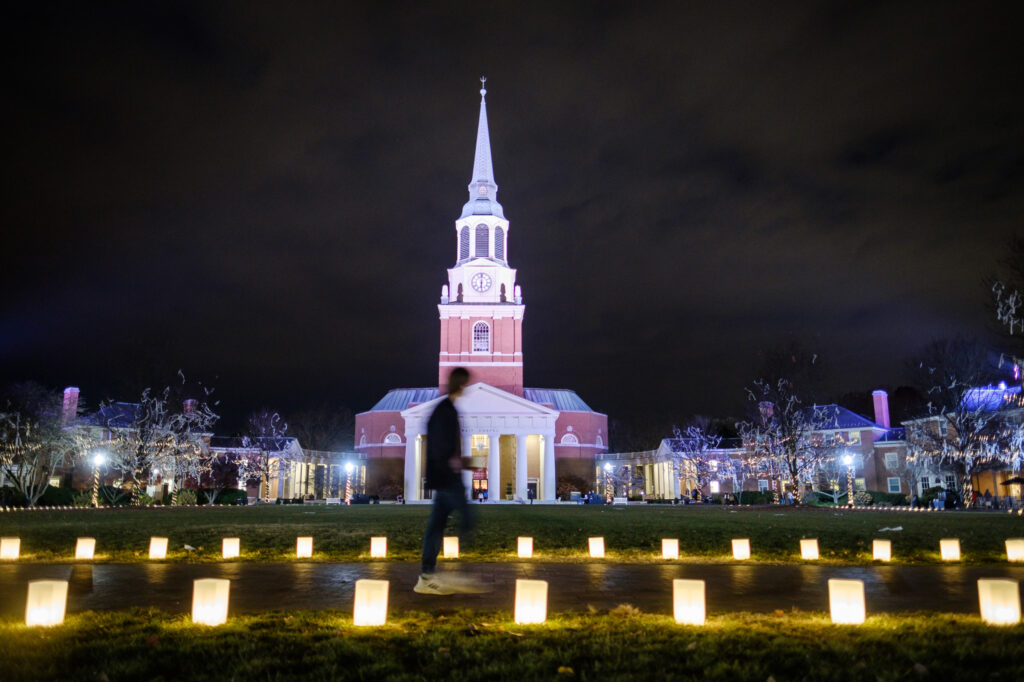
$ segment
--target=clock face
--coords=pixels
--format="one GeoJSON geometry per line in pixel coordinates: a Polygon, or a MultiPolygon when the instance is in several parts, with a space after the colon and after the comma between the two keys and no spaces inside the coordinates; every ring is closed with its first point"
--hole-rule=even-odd
{"type": "Polygon", "coordinates": [[[480,272],[472,276],[471,283],[472,288],[479,293],[482,293],[488,291],[492,285],[491,277],[485,273],[480,272]]]}

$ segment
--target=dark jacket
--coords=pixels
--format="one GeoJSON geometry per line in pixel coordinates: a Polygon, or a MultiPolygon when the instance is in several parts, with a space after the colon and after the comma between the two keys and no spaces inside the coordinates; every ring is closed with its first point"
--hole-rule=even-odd
{"type": "Polygon", "coordinates": [[[460,431],[457,412],[451,400],[446,398],[437,405],[427,424],[426,488],[436,490],[462,488],[461,474],[453,470],[449,463],[449,458],[461,456],[460,431]]]}

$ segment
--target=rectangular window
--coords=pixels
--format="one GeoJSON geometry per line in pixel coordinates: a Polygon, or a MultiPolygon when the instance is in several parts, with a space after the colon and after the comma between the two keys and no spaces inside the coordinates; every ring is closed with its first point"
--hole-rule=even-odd
{"type": "Polygon", "coordinates": [[[854,486],[856,491],[865,491],[866,489],[865,478],[854,478],[854,486]]]}
{"type": "Polygon", "coordinates": [[[861,442],[861,435],[859,431],[852,431],[847,433],[847,441],[846,441],[848,445],[859,445],[861,442]]]}
{"type": "Polygon", "coordinates": [[[719,481],[715,480],[710,482],[710,491],[712,494],[716,494],[720,492],[720,486],[719,481]]]}
{"type": "Polygon", "coordinates": [[[769,489],[769,481],[762,479],[758,479],[758,490],[763,493],[769,489]]]}
{"type": "Polygon", "coordinates": [[[897,477],[888,477],[887,480],[889,493],[901,493],[901,480],[897,477]]]}
{"type": "Polygon", "coordinates": [[[898,454],[893,452],[885,453],[884,457],[885,459],[885,468],[890,471],[895,471],[898,467],[898,454]]]}
{"type": "Polygon", "coordinates": [[[954,490],[956,487],[956,479],[955,475],[951,474],[947,474],[945,477],[945,489],[950,490],[954,490]]]}

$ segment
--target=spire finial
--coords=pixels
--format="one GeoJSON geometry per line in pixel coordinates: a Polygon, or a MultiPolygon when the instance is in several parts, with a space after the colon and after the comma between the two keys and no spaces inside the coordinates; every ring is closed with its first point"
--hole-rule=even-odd
{"type": "Polygon", "coordinates": [[[486,87],[486,82],[487,78],[485,76],[481,76],[480,78],[481,86],[482,86],[480,92],[481,96],[485,96],[487,94],[486,87]]]}

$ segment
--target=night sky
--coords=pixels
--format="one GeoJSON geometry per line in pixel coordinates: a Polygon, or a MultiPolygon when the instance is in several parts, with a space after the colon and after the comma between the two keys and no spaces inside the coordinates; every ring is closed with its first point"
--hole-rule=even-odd
{"type": "Polygon", "coordinates": [[[983,278],[993,273],[1024,212],[1024,52],[1014,3],[858,2],[447,3],[437,10],[424,3],[136,3],[20,9],[5,19],[4,250],[0,307],[0,379],[81,386],[84,400],[130,399],[137,384],[165,385],[178,370],[216,386],[228,432],[252,409],[267,405],[287,412],[326,402],[365,411],[390,388],[434,385],[438,347],[437,297],[455,258],[454,222],[467,198],[479,104],[479,75],[486,75],[495,176],[510,225],[509,258],[524,292],[526,385],[574,388],[594,408],[618,419],[654,415],[680,423],[691,414],[739,414],[762,351],[795,340],[821,357],[837,394],[896,386],[905,380],[904,361],[932,338],[990,328],[983,278]]]}

